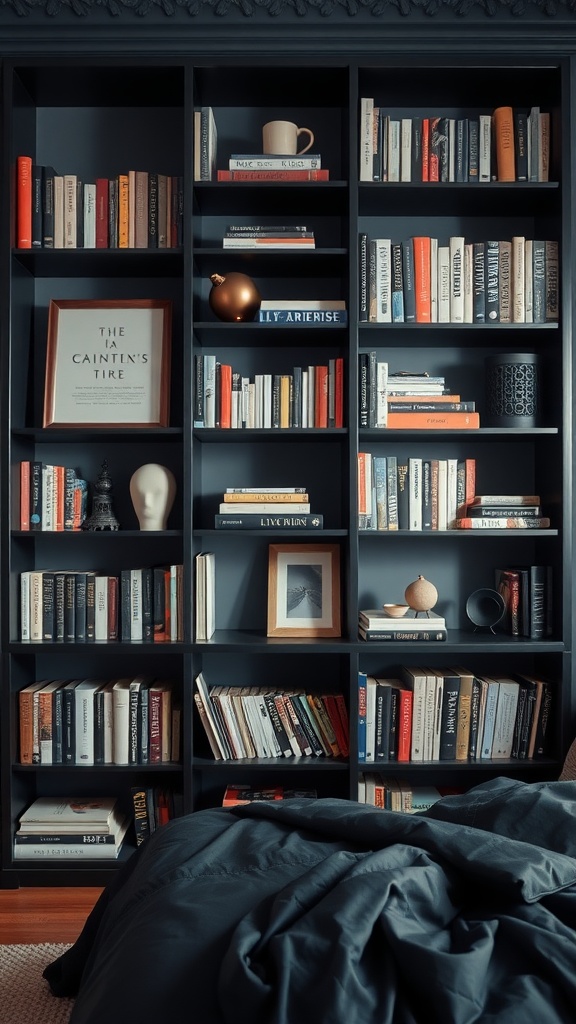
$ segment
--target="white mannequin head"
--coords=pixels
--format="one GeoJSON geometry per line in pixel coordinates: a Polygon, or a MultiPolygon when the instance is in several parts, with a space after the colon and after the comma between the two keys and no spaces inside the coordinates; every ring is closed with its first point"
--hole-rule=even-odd
{"type": "Polygon", "coordinates": [[[130,481],[130,496],[142,531],[153,531],[166,529],[167,518],[172,508],[176,491],[176,482],[173,474],[167,467],[157,464],[145,464],[138,468],[133,474],[130,481]]]}

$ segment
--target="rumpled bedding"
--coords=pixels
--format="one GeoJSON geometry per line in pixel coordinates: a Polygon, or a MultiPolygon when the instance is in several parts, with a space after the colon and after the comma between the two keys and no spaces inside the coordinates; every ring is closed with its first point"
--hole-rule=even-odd
{"type": "Polygon", "coordinates": [[[445,797],[422,815],[406,815],[335,799],[291,800],[201,811],[175,820],[158,830],[135,852],[102,894],[75,945],[44,971],[55,995],[77,995],[69,1024],[370,1024],[565,1024],[576,1021],[576,782],[524,783],[499,777],[460,796],[445,797]]]}

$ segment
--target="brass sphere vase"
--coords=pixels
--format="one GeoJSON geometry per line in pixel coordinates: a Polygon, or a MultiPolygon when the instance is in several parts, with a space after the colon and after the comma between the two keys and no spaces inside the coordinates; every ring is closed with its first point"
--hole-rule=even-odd
{"type": "Polygon", "coordinates": [[[247,275],[237,272],[231,272],[225,275],[215,274],[211,275],[212,288],[209,294],[209,303],[213,312],[220,320],[230,322],[239,322],[252,321],[260,308],[261,296],[253,280],[247,275]]]}

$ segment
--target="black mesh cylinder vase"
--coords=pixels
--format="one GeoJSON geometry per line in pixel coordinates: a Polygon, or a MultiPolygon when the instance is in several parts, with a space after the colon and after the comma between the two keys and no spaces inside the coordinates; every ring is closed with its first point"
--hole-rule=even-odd
{"type": "Polygon", "coordinates": [[[540,390],[538,357],[532,353],[507,353],[491,356],[486,359],[486,424],[491,426],[532,427],[538,425],[540,398],[540,390]]]}

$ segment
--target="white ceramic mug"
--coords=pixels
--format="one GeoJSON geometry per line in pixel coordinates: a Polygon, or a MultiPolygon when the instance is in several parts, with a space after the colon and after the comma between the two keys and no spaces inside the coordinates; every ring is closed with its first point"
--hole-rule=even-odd
{"type": "Polygon", "coordinates": [[[281,120],[275,120],[267,123],[263,126],[263,154],[300,155],[306,153],[314,143],[314,134],[309,128],[299,127],[293,122],[281,120]],[[301,134],[308,134],[309,140],[304,149],[298,150],[298,140],[301,134]]]}

